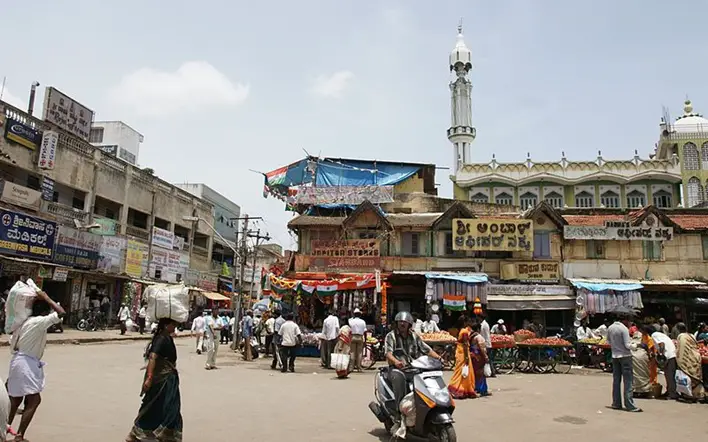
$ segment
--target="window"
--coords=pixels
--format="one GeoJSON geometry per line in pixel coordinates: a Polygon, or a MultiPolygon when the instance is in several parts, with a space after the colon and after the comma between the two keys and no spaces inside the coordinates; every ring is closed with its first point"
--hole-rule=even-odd
{"type": "Polygon", "coordinates": [[[645,260],[653,261],[657,261],[661,260],[662,254],[662,241],[643,241],[643,256],[645,260]]]}
{"type": "Polygon", "coordinates": [[[588,192],[582,191],[575,196],[575,203],[576,207],[583,208],[589,208],[594,207],[594,196],[588,192]]]}
{"type": "Polygon", "coordinates": [[[40,189],[40,182],[39,178],[33,175],[28,175],[27,178],[27,187],[31,189],[39,191],[40,189]]]}
{"type": "Polygon", "coordinates": [[[105,217],[113,220],[117,219],[115,212],[111,209],[110,208],[106,208],[105,211],[105,217]]]}
{"type": "Polygon", "coordinates": [[[103,141],[104,132],[104,128],[100,127],[95,127],[90,129],[89,140],[90,143],[102,143],[103,141]]]}
{"type": "Polygon", "coordinates": [[[633,208],[644,207],[646,204],[646,196],[642,193],[636,190],[633,190],[627,194],[627,208],[633,208]]]}
{"type": "Polygon", "coordinates": [[[586,240],[586,255],[587,259],[605,259],[605,242],[600,240],[586,240]]]}
{"type": "Polygon", "coordinates": [[[59,195],[58,191],[54,191],[52,197],[52,202],[58,203],[59,201],[59,195]]]}
{"type": "Polygon", "coordinates": [[[84,208],[84,200],[80,198],[76,197],[73,197],[72,200],[72,206],[74,209],[83,210],[84,208]]]}
{"type": "Polygon", "coordinates": [[[495,203],[499,205],[513,205],[513,196],[505,192],[503,192],[495,196],[495,203]]]}
{"type": "Polygon", "coordinates": [[[689,142],[683,145],[683,154],[684,170],[699,170],[700,168],[698,149],[694,143],[689,142]]]}
{"type": "Polygon", "coordinates": [[[708,235],[703,235],[702,238],[702,244],[703,260],[708,260],[708,235]]]}
{"type": "Polygon", "coordinates": [[[563,208],[563,196],[558,193],[554,191],[548,193],[545,197],[545,202],[552,206],[553,207],[558,209],[563,208]]]}
{"type": "Polygon", "coordinates": [[[490,202],[488,196],[480,192],[479,192],[472,196],[470,200],[473,202],[478,203],[486,203],[490,202]]]}
{"type": "Polygon", "coordinates": [[[618,194],[612,191],[607,191],[601,194],[601,205],[602,205],[608,208],[620,208],[620,198],[618,194]]]}
{"type": "Polygon", "coordinates": [[[688,202],[688,206],[692,207],[702,203],[704,199],[703,198],[703,187],[699,179],[695,177],[691,177],[688,181],[687,186],[688,202]]]}
{"type": "Polygon", "coordinates": [[[453,236],[452,232],[445,232],[445,254],[446,256],[453,255],[456,253],[453,249],[453,236]]]}
{"type": "Polygon", "coordinates": [[[377,239],[378,237],[378,235],[376,231],[372,231],[374,232],[359,232],[358,235],[359,239],[377,239]]]}
{"type": "Polygon", "coordinates": [[[420,234],[416,232],[402,232],[402,256],[419,256],[420,249],[419,244],[420,238],[420,234]]]}
{"type": "Polygon", "coordinates": [[[701,159],[702,169],[707,170],[708,170],[708,142],[704,142],[702,145],[701,150],[701,159]]]}
{"type": "Polygon", "coordinates": [[[520,205],[522,210],[526,210],[530,207],[535,207],[537,203],[537,196],[531,192],[527,192],[520,196],[520,205]]]}
{"type": "Polygon", "coordinates": [[[533,258],[551,258],[551,236],[550,232],[534,232],[534,245],[533,258]]]}
{"type": "Polygon", "coordinates": [[[672,208],[672,194],[664,190],[659,190],[653,194],[653,203],[656,207],[663,208],[672,208]]]}

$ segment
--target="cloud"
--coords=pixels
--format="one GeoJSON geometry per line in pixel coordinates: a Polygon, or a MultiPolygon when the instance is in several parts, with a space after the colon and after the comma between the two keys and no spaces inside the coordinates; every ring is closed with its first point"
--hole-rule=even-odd
{"type": "Polygon", "coordinates": [[[251,88],[248,84],[235,83],[206,61],[190,61],[183,64],[174,72],[161,71],[150,68],[143,68],[126,75],[119,84],[110,90],[109,97],[113,102],[131,109],[141,115],[157,117],[169,116],[186,111],[197,111],[216,106],[228,107],[242,104],[248,97],[251,88]]]}
{"type": "Polygon", "coordinates": [[[315,79],[311,88],[311,92],[317,96],[325,98],[332,98],[337,99],[341,98],[351,82],[354,78],[354,74],[350,71],[343,70],[334,73],[328,76],[326,75],[320,75],[315,79]]]}

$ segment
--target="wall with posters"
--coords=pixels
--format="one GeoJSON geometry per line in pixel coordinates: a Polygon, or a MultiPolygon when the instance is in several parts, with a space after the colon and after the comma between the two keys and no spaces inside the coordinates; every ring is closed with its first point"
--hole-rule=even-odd
{"type": "Polygon", "coordinates": [[[0,210],[0,253],[27,257],[48,260],[52,258],[57,229],[57,225],[53,222],[19,213],[6,210],[0,210]]]}
{"type": "Polygon", "coordinates": [[[103,236],[99,252],[99,258],[97,268],[97,270],[107,273],[119,274],[122,273],[125,266],[125,254],[127,242],[126,237],[116,236],[103,236]]]}

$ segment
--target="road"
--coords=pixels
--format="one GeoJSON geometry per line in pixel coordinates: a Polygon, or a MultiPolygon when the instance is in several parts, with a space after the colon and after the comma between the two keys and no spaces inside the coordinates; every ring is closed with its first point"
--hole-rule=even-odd
{"type": "MultiPolygon", "coordinates": [[[[222,368],[212,371],[203,370],[204,357],[192,353],[192,339],[178,339],[178,346],[185,442],[209,440],[278,441],[294,437],[298,440],[344,442],[373,442],[390,440],[366,406],[372,397],[372,372],[357,374],[346,380],[337,380],[332,373],[320,370],[315,359],[298,360],[295,375],[272,372],[264,360],[246,363],[223,351],[217,361],[222,368]]],[[[480,437],[499,440],[564,441],[571,437],[576,442],[659,440],[666,438],[688,440],[704,437],[708,431],[706,416],[708,406],[661,401],[639,401],[646,413],[637,414],[608,410],[611,379],[609,375],[597,373],[560,375],[512,375],[490,380],[493,398],[459,401],[455,413],[458,441],[472,441],[480,437]]],[[[122,441],[130,427],[140,404],[139,391],[143,373],[140,369],[144,342],[79,345],[50,345],[45,352],[47,384],[42,403],[27,436],[33,442],[94,441],[122,441]]],[[[0,365],[8,367],[9,351],[1,350],[0,365]]]]}

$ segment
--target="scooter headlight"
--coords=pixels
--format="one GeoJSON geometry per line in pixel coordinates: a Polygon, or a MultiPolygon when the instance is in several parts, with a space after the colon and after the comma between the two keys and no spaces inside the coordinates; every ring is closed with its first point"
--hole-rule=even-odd
{"type": "Polygon", "coordinates": [[[446,389],[440,389],[434,392],[433,391],[433,396],[436,401],[437,402],[442,403],[446,403],[450,402],[450,395],[448,390],[446,389]]]}

